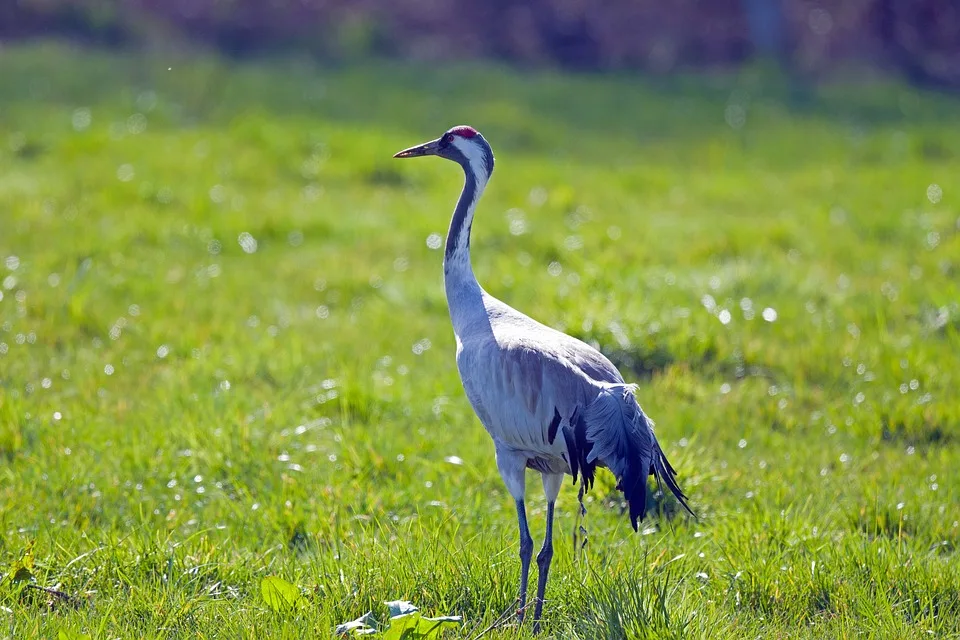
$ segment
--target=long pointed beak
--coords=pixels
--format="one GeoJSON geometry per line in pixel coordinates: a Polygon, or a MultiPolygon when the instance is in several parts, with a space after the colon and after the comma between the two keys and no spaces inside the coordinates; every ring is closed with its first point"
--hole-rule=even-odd
{"type": "Polygon", "coordinates": [[[395,158],[407,158],[433,155],[437,155],[439,148],[439,138],[401,151],[392,156],[395,158]]]}

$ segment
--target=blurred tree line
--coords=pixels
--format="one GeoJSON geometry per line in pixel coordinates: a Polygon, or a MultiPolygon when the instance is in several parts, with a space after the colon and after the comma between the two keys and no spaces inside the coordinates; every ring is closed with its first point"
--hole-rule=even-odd
{"type": "Polygon", "coordinates": [[[901,72],[916,84],[960,88],[960,0],[595,0],[237,0],[0,0],[0,39],[62,34],[102,44],[129,46],[165,46],[201,42],[231,55],[297,50],[333,60],[364,56],[401,56],[422,59],[486,57],[524,65],[552,65],[583,70],[638,69],[661,72],[712,65],[735,65],[757,55],[775,59],[795,74],[813,76],[851,60],[901,72]]]}

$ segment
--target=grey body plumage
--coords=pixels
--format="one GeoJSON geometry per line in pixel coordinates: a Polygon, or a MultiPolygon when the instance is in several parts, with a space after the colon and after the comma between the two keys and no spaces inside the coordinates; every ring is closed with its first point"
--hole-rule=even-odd
{"type": "Polygon", "coordinates": [[[635,530],[645,511],[646,479],[649,474],[667,486],[689,512],[685,497],[676,482],[674,471],[657,443],[652,424],[635,399],[635,387],[626,383],[614,365],[593,347],[536,321],[485,292],[476,281],[470,260],[470,234],[475,207],[494,169],[493,153],[483,136],[470,127],[454,127],[436,140],[399,152],[395,158],[437,155],[457,162],[464,168],[465,184],[450,223],[444,255],[444,283],[457,346],[457,365],[466,394],[479,419],[493,439],[498,469],[516,504],[521,542],[520,619],[526,606],[527,579],[533,544],[527,524],[524,504],[526,468],[540,472],[547,501],[547,528],[543,546],[537,557],[539,570],[534,620],[538,629],[552,553],[553,510],[565,474],[589,489],[597,467],[606,467],[614,474],[628,503],[631,522],[635,530]]]}

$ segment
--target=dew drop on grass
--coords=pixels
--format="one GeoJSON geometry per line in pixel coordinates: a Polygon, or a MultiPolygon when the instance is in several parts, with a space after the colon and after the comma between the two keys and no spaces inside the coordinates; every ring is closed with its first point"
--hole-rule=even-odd
{"type": "Polygon", "coordinates": [[[528,195],[528,202],[532,205],[538,207],[543,206],[546,202],[548,198],[548,192],[543,186],[537,186],[532,188],[528,195]]]}
{"type": "Polygon", "coordinates": [[[740,129],[746,124],[747,111],[743,104],[730,104],[725,107],[724,116],[727,125],[734,129],[740,129]]]}
{"type": "Polygon", "coordinates": [[[134,167],[130,164],[124,164],[119,166],[116,173],[117,178],[122,182],[128,182],[132,180],[135,176],[135,172],[134,167]]]}
{"type": "Polygon", "coordinates": [[[427,236],[426,240],[426,244],[429,249],[434,250],[439,249],[442,243],[442,237],[437,233],[432,233],[427,236]]]}
{"type": "Polygon", "coordinates": [[[411,349],[415,355],[420,355],[431,348],[432,343],[428,338],[424,338],[414,343],[411,349]]]}
{"type": "Polygon", "coordinates": [[[141,113],[135,113],[128,117],[126,123],[127,132],[132,135],[138,135],[146,131],[148,122],[146,117],[141,113]]]}
{"type": "Polygon", "coordinates": [[[113,374],[115,370],[112,364],[106,364],[104,368],[104,373],[109,376],[113,374]]]}
{"type": "Polygon", "coordinates": [[[941,200],[943,195],[942,188],[938,184],[934,183],[928,186],[926,192],[927,197],[930,203],[934,204],[938,204],[941,200]]]}
{"type": "Polygon", "coordinates": [[[252,254],[256,252],[258,248],[258,241],[248,232],[241,232],[238,237],[238,243],[243,251],[248,254],[252,254]]]}
{"type": "Polygon", "coordinates": [[[445,461],[451,464],[456,465],[463,465],[463,461],[460,457],[455,455],[445,457],[445,461]]]}
{"type": "Polygon", "coordinates": [[[730,323],[732,319],[732,316],[729,310],[723,309],[718,313],[718,318],[722,325],[726,325],[730,323]]]}
{"type": "Polygon", "coordinates": [[[56,422],[57,421],[61,420],[62,416],[61,412],[57,411],[53,413],[53,418],[56,422]]]}
{"type": "Polygon", "coordinates": [[[158,101],[156,92],[149,90],[139,93],[136,99],[136,104],[139,109],[148,112],[152,111],[156,106],[158,101]]]}
{"type": "Polygon", "coordinates": [[[746,439],[742,439],[738,442],[738,446],[741,450],[742,449],[746,448],[747,444],[747,440],[746,439]]]}
{"type": "Polygon", "coordinates": [[[92,118],[90,110],[86,108],[79,108],[74,110],[71,121],[74,130],[78,132],[85,131],[92,124],[92,118]]]}
{"type": "Polygon", "coordinates": [[[771,323],[776,321],[778,317],[778,313],[773,307],[767,307],[763,309],[761,316],[764,320],[771,323]]]}

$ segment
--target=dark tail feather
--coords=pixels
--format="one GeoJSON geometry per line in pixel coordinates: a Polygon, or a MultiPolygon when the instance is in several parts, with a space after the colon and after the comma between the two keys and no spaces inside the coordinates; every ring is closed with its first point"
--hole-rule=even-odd
{"type": "Polygon", "coordinates": [[[617,489],[623,493],[628,503],[631,522],[634,530],[638,530],[638,523],[644,516],[646,505],[646,477],[654,475],[661,489],[664,484],[668,487],[687,511],[696,517],[686,502],[686,498],[676,482],[676,472],[666,459],[657,442],[651,425],[633,395],[633,387],[626,385],[618,385],[601,391],[583,414],[582,423],[585,423],[585,443],[589,443],[588,454],[581,461],[581,468],[587,464],[595,464],[598,460],[611,470],[618,479],[617,489]],[[641,461],[649,461],[649,468],[641,461]]]}
{"type": "MultiPolygon", "coordinates": [[[[631,523],[636,532],[639,521],[643,519],[646,509],[646,492],[647,488],[646,475],[638,474],[635,465],[631,465],[617,488],[623,492],[628,504],[631,523]],[[623,487],[632,487],[629,491],[623,487]]],[[[663,453],[658,444],[654,439],[651,464],[648,475],[653,475],[661,492],[664,484],[668,488],[685,510],[693,516],[697,517],[688,505],[686,496],[676,481],[676,472],[663,453]]]]}
{"type": "Polygon", "coordinates": [[[623,492],[628,504],[631,523],[634,531],[638,531],[639,527],[638,523],[644,517],[646,509],[646,495],[647,483],[642,475],[631,469],[628,474],[632,481],[632,485],[626,484],[627,476],[618,484],[617,488],[623,492]],[[626,486],[632,486],[632,488],[623,488],[626,486]]]}
{"type": "Polygon", "coordinates": [[[660,448],[658,443],[654,442],[653,460],[651,465],[650,474],[654,476],[661,491],[664,484],[668,487],[678,501],[691,516],[697,517],[687,503],[687,497],[676,482],[676,472],[660,448]]]}

